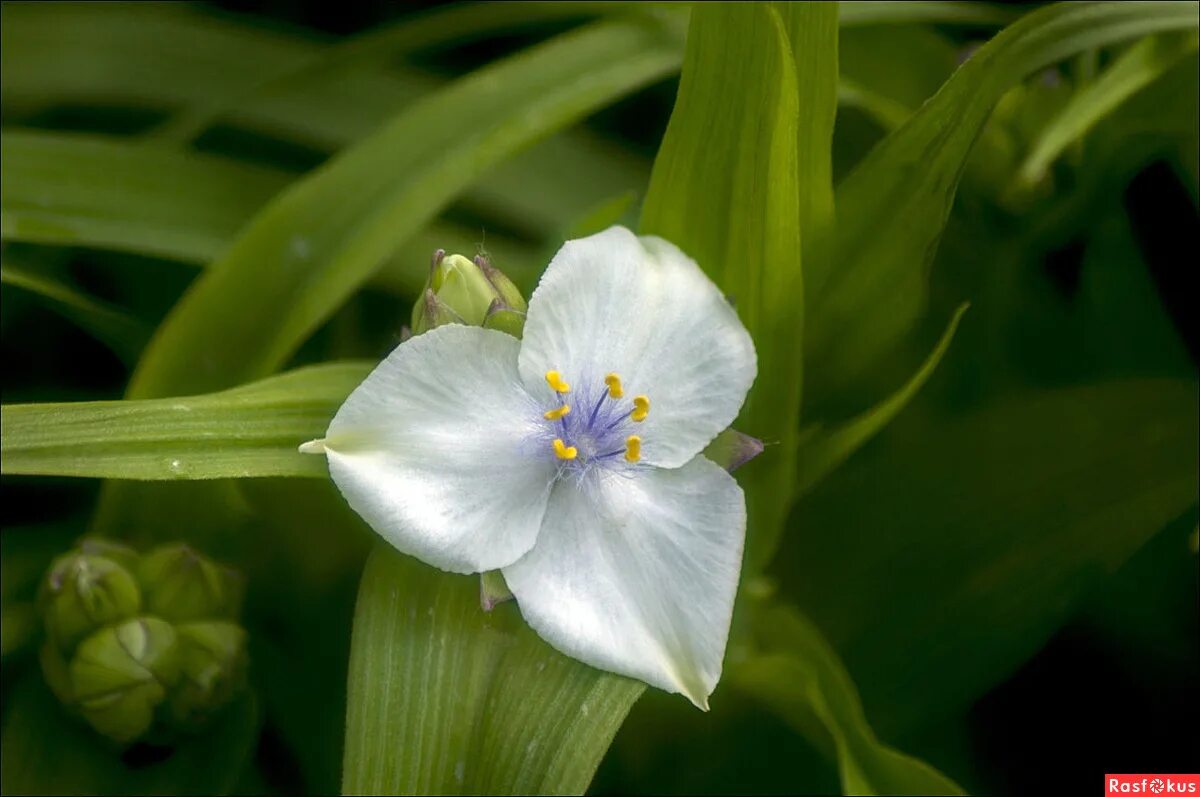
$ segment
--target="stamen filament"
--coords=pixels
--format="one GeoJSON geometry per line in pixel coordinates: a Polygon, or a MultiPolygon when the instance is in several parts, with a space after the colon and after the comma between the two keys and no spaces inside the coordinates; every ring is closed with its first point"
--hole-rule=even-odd
{"type": "Polygon", "coordinates": [[[552,370],[545,373],[545,378],[550,388],[558,393],[568,393],[570,389],[569,384],[564,381],[558,371],[552,370]]]}
{"type": "Polygon", "coordinates": [[[641,438],[636,435],[631,435],[626,438],[625,460],[631,463],[634,463],[640,460],[640,454],[641,438]]]}
{"type": "Polygon", "coordinates": [[[551,421],[558,420],[562,418],[569,413],[571,409],[569,405],[564,403],[563,405],[555,409],[549,410],[544,413],[544,418],[551,421]]]}
{"type": "Polygon", "coordinates": [[[566,446],[561,438],[556,438],[553,442],[553,447],[557,458],[563,460],[574,460],[578,454],[576,446],[566,446]]]}

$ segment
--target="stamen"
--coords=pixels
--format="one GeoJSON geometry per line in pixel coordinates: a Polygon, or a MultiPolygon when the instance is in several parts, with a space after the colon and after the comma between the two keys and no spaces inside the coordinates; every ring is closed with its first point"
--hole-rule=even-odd
{"type": "Polygon", "coordinates": [[[570,391],[570,386],[562,380],[561,375],[557,370],[546,371],[545,378],[550,388],[558,393],[566,393],[570,391]]]}
{"type": "Polygon", "coordinates": [[[631,435],[626,438],[625,460],[632,463],[639,461],[640,457],[641,438],[636,435],[631,435]]]}
{"type": "Polygon", "coordinates": [[[568,404],[564,404],[556,409],[549,410],[544,413],[544,418],[551,421],[558,420],[569,413],[571,409],[568,404]]]}
{"type": "Polygon", "coordinates": [[[618,375],[614,373],[610,373],[605,377],[604,381],[608,388],[608,396],[614,399],[620,399],[623,395],[622,385],[618,375]]]}
{"type": "Polygon", "coordinates": [[[640,395],[633,398],[634,408],[630,414],[630,418],[635,422],[641,422],[645,420],[648,415],[650,407],[650,403],[648,397],[644,395],[640,395]]]}
{"type": "Polygon", "coordinates": [[[576,446],[566,446],[561,438],[556,438],[553,442],[553,448],[558,459],[565,460],[574,460],[577,456],[578,452],[576,446]]]}

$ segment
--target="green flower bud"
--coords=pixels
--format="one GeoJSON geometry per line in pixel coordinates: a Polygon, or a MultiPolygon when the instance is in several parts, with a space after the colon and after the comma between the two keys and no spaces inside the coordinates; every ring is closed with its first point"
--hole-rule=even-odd
{"type": "Polygon", "coordinates": [[[39,606],[48,639],[64,654],[69,654],[82,639],[99,628],[138,615],[142,605],[142,594],[129,565],[136,561],[136,553],[127,548],[101,540],[89,540],[53,562],[40,588],[39,606]]]}
{"type": "Polygon", "coordinates": [[[485,255],[479,255],[474,258],[474,263],[478,266],[494,289],[498,298],[504,306],[524,314],[527,310],[527,304],[519,289],[506,275],[492,265],[489,258],[485,255]]]}
{"type": "Polygon", "coordinates": [[[412,321],[411,335],[417,335],[434,328],[452,323],[461,324],[466,324],[465,320],[447,304],[439,298],[432,289],[426,289],[421,297],[414,306],[412,321]]]}
{"type": "Polygon", "coordinates": [[[181,677],[170,698],[171,717],[178,727],[191,727],[201,725],[232,700],[245,683],[247,665],[246,644],[246,633],[241,627],[231,622],[215,621],[181,624],[176,627],[179,639],[181,677]]]}
{"type": "Polygon", "coordinates": [[[147,612],[175,623],[219,619],[238,619],[244,588],[242,580],[234,571],[218,565],[185,544],[175,543],[157,547],[143,556],[138,570],[147,612]]]}
{"type": "Polygon", "coordinates": [[[497,299],[489,309],[483,324],[485,328],[499,330],[519,339],[523,334],[523,330],[526,319],[526,313],[503,305],[497,299]]]}
{"type": "Polygon", "coordinates": [[[143,736],[153,726],[157,709],[180,676],[180,662],[178,637],[173,627],[163,619],[142,616],[96,632],[81,642],[68,665],[69,679],[76,709],[98,733],[120,744],[129,743],[143,736]]]}
{"type": "Polygon", "coordinates": [[[526,304],[517,287],[482,255],[472,260],[460,255],[446,255],[442,249],[433,254],[430,276],[421,297],[414,306],[412,320],[412,333],[419,334],[447,323],[458,323],[474,326],[483,326],[494,303],[498,301],[500,307],[525,312],[526,304]]]}

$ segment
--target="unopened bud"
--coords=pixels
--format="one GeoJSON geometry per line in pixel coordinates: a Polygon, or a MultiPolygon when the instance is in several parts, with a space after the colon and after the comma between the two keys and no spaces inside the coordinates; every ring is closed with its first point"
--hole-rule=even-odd
{"type": "Polygon", "coordinates": [[[416,335],[448,323],[458,323],[473,326],[483,326],[494,303],[499,301],[499,306],[525,312],[525,301],[513,283],[489,262],[486,257],[479,256],[472,260],[460,255],[446,255],[440,249],[432,258],[430,276],[413,310],[412,333],[416,335]]]}
{"type": "Polygon", "coordinates": [[[246,631],[232,622],[214,621],[180,624],[176,628],[179,639],[181,674],[179,682],[171,694],[170,703],[172,718],[178,727],[193,727],[201,725],[231,701],[245,683],[247,665],[246,644],[246,631]]]}
{"type": "Polygon", "coordinates": [[[241,578],[233,571],[217,564],[185,544],[174,543],[155,548],[142,557],[138,572],[145,599],[145,610],[149,613],[175,623],[215,619],[236,619],[240,612],[244,588],[241,578]]]}
{"type": "Polygon", "coordinates": [[[136,553],[122,546],[99,540],[91,540],[53,562],[40,588],[39,605],[48,639],[64,654],[69,654],[82,639],[99,628],[137,615],[142,608],[142,594],[131,569],[122,563],[136,563],[136,553]]]}
{"type": "Polygon", "coordinates": [[[502,272],[492,264],[489,257],[481,254],[476,256],[473,261],[478,266],[494,289],[498,298],[504,306],[522,313],[527,311],[526,301],[517,286],[502,272]]]}
{"type": "Polygon", "coordinates": [[[518,338],[522,338],[526,317],[525,312],[501,304],[500,300],[495,300],[487,313],[483,324],[485,328],[498,330],[518,338]]]}
{"type": "Polygon", "coordinates": [[[81,642],[68,667],[75,708],[97,732],[119,743],[130,743],[145,734],[153,725],[157,708],[179,677],[179,650],[177,634],[169,622],[153,617],[140,617],[96,632],[81,642]]]}

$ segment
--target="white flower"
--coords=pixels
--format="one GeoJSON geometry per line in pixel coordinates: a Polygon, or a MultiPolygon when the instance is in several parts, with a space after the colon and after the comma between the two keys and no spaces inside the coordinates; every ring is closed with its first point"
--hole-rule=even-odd
{"type": "Polygon", "coordinates": [[[444,325],[403,343],[352,393],[331,423],[326,437],[301,448],[327,454],[331,475],[352,507],[395,548],[445,570],[466,574],[501,569],[526,621],[549,644],[580,661],[685,695],[702,709],[719,679],[739,573],[745,529],[745,499],[734,478],[699,452],[735,419],[756,373],[753,343],[726,299],[691,259],[665,240],[615,228],[565,244],[553,259],[531,299],[523,340],[476,327],[444,325]]]}

